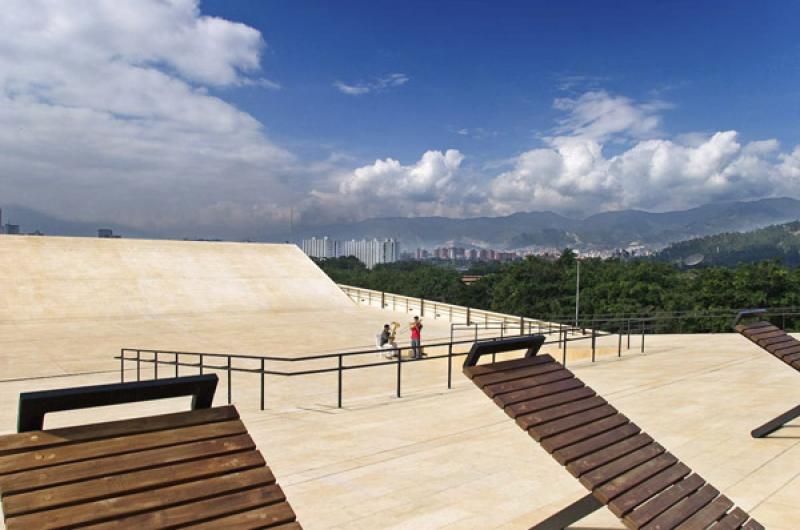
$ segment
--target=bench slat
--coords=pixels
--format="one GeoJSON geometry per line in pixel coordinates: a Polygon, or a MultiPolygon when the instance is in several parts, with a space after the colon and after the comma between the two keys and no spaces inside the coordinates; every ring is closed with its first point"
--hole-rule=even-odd
{"type": "Polygon", "coordinates": [[[611,500],[608,504],[610,510],[618,517],[622,517],[628,512],[662,491],[675,484],[691,473],[690,469],[682,463],[678,463],[660,472],[647,480],[638,487],[623,494],[611,500]]]}
{"type": "Polygon", "coordinates": [[[537,441],[565,432],[569,431],[598,420],[617,414],[618,412],[612,405],[605,404],[598,407],[573,414],[573,415],[536,426],[529,429],[529,434],[537,441]]]}
{"type": "Polygon", "coordinates": [[[711,526],[709,530],[733,530],[738,529],[748,520],[748,515],[740,508],[736,507],[717,523],[711,526]]]}
{"type": "Polygon", "coordinates": [[[80,530],[136,530],[146,528],[150,530],[160,530],[211,518],[216,518],[285,501],[285,495],[277,483],[270,486],[246,490],[216,497],[211,500],[207,499],[188,503],[158,511],[151,511],[85,527],[80,530]]]}
{"type": "Polygon", "coordinates": [[[512,418],[516,418],[523,415],[550,408],[591,397],[596,395],[592,389],[584,386],[576,389],[518,403],[509,406],[505,408],[505,412],[512,418]]]}
{"type": "Polygon", "coordinates": [[[572,373],[562,368],[556,371],[544,374],[491,385],[484,386],[483,390],[491,399],[501,395],[524,390],[567,379],[575,378],[572,373]]]}
{"type": "Polygon", "coordinates": [[[170,446],[182,443],[247,433],[246,428],[240,420],[216,422],[169,430],[156,431],[104,439],[78,444],[61,445],[25,453],[16,453],[0,457],[0,473],[16,472],[40,468],[57,464],[78,461],[160,447],[170,446]]]}
{"type": "Polygon", "coordinates": [[[506,394],[502,394],[494,398],[495,403],[504,408],[510,405],[521,402],[543,397],[573,389],[579,388],[585,386],[581,381],[573,377],[573,378],[532,388],[506,394]]]}
{"type": "Polygon", "coordinates": [[[651,443],[623,457],[609,463],[581,476],[579,480],[585,486],[591,490],[654,458],[666,451],[660,444],[655,443],[651,443]]]}
{"type": "Polygon", "coordinates": [[[569,417],[580,412],[596,408],[607,404],[606,400],[598,396],[593,396],[588,398],[576,401],[517,417],[516,421],[519,426],[525,430],[529,428],[557,420],[562,418],[569,417]]]}
{"type": "Polygon", "coordinates": [[[248,434],[239,435],[148,450],[127,454],[108,456],[90,460],[9,474],[0,476],[0,489],[4,494],[21,492],[29,490],[132,471],[148,469],[223,454],[255,449],[255,444],[248,434]]]}
{"type": "Polygon", "coordinates": [[[678,462],[676,457],[668,453],[663,453],[656,457],[646,461],[613,479],[597,488],[594,492],[595,496],[600,500],[605,503],[638,486],[660,472],[672,466],[678,462]]]}
{"type": "Polygon", "coordinates": [[[82,503],[144,490],[152,490],[170,485],[207,479],[216,476],[266,465],[258,450],[230,455],[218,456],[160,468],[137,471],[83,481],[79,483],[50,487],[19,494],[6,496],[3,507],[6,516],[13,516],[24,513],[49,509],[69,504],[82,503]]]}
{"type": "Polygon", "coordinates": [[[576,477],[579,477],[585,473],[628,454],[653,442],[651,437],[644,433],[640,433],[580,458],[566,465],[568,471],[576,477]]]}
{"type": "Polygon", "coordinates": [[[679,502],[704,485],[705,481],[696,474],[691,474],[680,482],[663,491],[635,509],[622,519],[635,528],[640,528],[679,502]]]}
{"type": "Polygon", "coordinates": [[[552,456],[561,464],[564,465],[576,459],[593,453],[636,434],[641,431],[634,423],[627,423],[610,430],[595,435],[585,440],[570,445],[554,452],[552,456]]]}
{"type": "Polygon", "coordinates": [[[716,498],[720,494],[711,484],[704,484],[698,491],[683,499],[647,524],[641,530],[669,530],[674,529],[716,498]]]}
{"type": "Polygon", "coordinates": [[[278,530],[287,530],[294,527],[289,522],[295,518],[295,514],[286,502],[274,505],[262,507],[198,524],[187,527],[196,530],[253,530],[267,528],[278,530]]]}
{"type": "Polygon", "coordinates": [[[155,431],[170,430],[175,428],[238,419],[239,415],[234,406],[219,407],[140,418],[133,420],[124,420],[41,431],[34,431],[7,435],[0,437],[0,455],[9,453],[53,446],[155,431]]]}
{"type": "Polygon", "coordinates": [[[555,361],[550,355],[545,354],[536,356],[529,358],[522,358],[495,362],[497,363],[478,365],[464,368],[464,373],[471,379],[480,375],[502,371],[515,369],[539,364],[543,364],[555,361]]]}
{"type": "Polygon", "coordinates": [[[722,494],[686,521],[680,527],[681,530],[704,530],[713,523],[719,520],[730,509],[734,506],[733,502],[722,494]]]}
{"type": "Polygon", "coordinates": [[[114,518],[140,512],[161,509],[198,499],[213,497],[250,487],[270,485],[276,481],[269,468],[261,467],[241,472],[224,475],[200,481],[170,486],[156,490],[136,493],[79,504],[11,518],[6,521],[8,530],[49,530],[89,523],[100,520],[114,518]]]}
{"type": "Polygon", "coordinates": [[[473,382],[480,387],[483,387],[490,384],[494,384],[546,373],[563,369],[560,364],[551,361],[549,362],[526,366],[520,369],[490,373],[474,377],[473,382]]]}

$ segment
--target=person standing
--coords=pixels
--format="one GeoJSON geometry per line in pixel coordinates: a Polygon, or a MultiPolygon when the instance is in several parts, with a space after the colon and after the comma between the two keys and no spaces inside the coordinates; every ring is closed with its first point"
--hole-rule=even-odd
{"type": "Polygon", "coordinates": [[[418,316],[414,316],[414,321],[410,325],[411,337],[412,359],[420,359],[423,355],[421,349],[421,332],[423,325],[421,321],[418,316]]]}

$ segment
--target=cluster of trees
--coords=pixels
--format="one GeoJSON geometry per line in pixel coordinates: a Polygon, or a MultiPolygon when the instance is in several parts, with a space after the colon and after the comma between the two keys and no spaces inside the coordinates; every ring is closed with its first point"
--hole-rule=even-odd
{"type": "MultiPolygon", "coordinates": [[[[650,315],[667,312],[717,313],[722,317],[698,316],[659,321],[657,331],[727,331],[731,308],[800,306],[800,269],[791,269],[776,261],[766,261],[729,267],[710,267],[684,270],[669,263],[647,260],[628,261],[593,259],[582,259],[580,265],[580,311],[583,323],[611,316],[634,315],[650,315]]],[[[369,271],[356,258],[343,258],[321,261],[320,266],[334,281],[350,285],[529,317],[567,321],[574,320],[577,267],[576,258],[572,251],[566,249],[557,260],[532,257],[505,265],[469,285],[462,283],[460,272],[422,262],[403,262],[378,266],[369,271]]],[[[792,328],[795,324],[793,319],[785,319],[785,325],[792,328]]]]}
{"type": "Polygon", "coordinates": [[[723,233],[676,243],[663,250],[655,257],[660,260],[681,263],[692,262],[700,258],[699,266],[723,266],[732,267],[742,263],[751,263],[768,259],[776,259],[790,267],[797,267],[800,263],[800,222],[794,222],[771,226],[745,233],[723,233]]]}

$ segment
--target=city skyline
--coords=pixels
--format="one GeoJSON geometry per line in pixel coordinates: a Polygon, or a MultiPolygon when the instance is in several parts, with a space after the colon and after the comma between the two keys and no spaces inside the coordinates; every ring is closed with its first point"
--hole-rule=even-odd
{"type": "Polygon", "coordinates": [[[0,39],[0,119],[6,126],[0,138],[0,193],[5,204],[31,208],[72,221],[103,222],[109,218],[136,229],[239,239],[280,234],[293,222],[303,226],[376,217],[436,215],[455,217],[549,210],[574,216],[627,207],[662,212],[716,201],[771,196],[800,197],[800,137],[794,125],[800,116],[797,21],[800,5],[786,1],[757,5],[744,2],[595,3],[457,2],[395,4],[354,2],[331,5],[324,2],[266,3],[178,0],[86,1],[80,11],[67,2],[7,0],[0,39]]]}

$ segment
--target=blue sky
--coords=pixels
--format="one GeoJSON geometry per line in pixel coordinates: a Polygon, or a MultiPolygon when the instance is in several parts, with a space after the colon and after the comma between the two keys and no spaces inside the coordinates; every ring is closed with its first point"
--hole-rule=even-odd
{"type": "Polygon", "coordinates": [[[281,91],[237,90],[223,94],[263,122],[273,136],[287,142],[332,145],[365,160],[387,156],[416,159],[422,151],[434,147],[467,150],[476,158],[505,157],[534,145],[536,132],[548,133],[556,119],[552,99],[592,88],[601,88],[637,99],[661,98],[675,105],[664,117],[664,131],[675,135],[690,131],[739,130],[744,139],[777,138],[792,145],[800,140],[800,50],[797,23],[800,18],[798,2],[589,2],[239,2],[203,1],[202,11],[250,25],[261,31],[269,47],[262,60],[265,73],[284,87],[281,91]],[[338,93],[331,84],[336,80],[355,83],[398,72],[408,75],[409,82],[396,89],[354,97],[338,93]],[[456,134],[460,129],[484,129],[477,139],[456,134]]]}
{"type": "Polygon", "coordinates": [[[65,219],[96,222],[111,220],[163,235],[262,239],[286,232],[292,214],[297,224],[314,225],[390,216],[440,215],[462,217],[548,210],[580,217],[603,211],[631,208],[662,212],[717,201],[800,195],[800,90],[800,3],[793,1],[614,2],[584,1],[545,2],[144,0],[86,0],[80,4],[50,0],[6,0],[0,26],[0,195],[5,203],[29,207],[65,219]]]}

